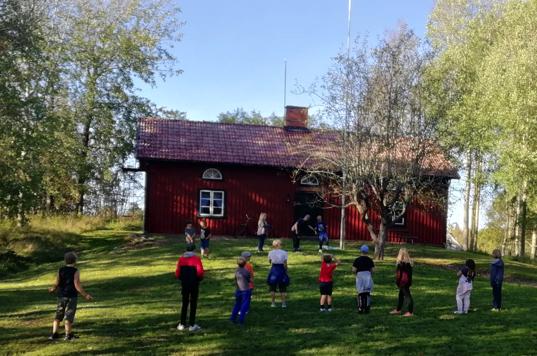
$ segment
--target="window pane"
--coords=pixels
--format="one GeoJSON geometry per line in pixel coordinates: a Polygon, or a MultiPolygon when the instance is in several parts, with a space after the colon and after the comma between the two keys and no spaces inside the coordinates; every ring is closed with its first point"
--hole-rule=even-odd
{"type": "Polygon", "coordinates": [[[203,214],[210,214],[210,208],[208,207],[202,207],[200,211],[202,215],[203,214]]]}
{"type": "Polygon", "coordinates": [[[215,192],[217,191],[213,192],[213,198],[216,199],[222,199],[223,195],[223,192],[215,192]]]}
{"type": "Polygon", "coordinates": [[[223,204],[222,205],[222,200],[214,200],[213,202],[213,206],[215,207],[219,207],[221,208],[223,204]]]}
{"type": "Polygon", "coordinates": [[[210,205],[210,199],[206,199],[202,198],[200,202],[200,206],[205,207],[203,206],[209,207],[210,205]]]}
{"type": "Polygon", "coordinates": [[[222,215],[222,209],[220,208],[213,208],[213,215],[222,215]]]}
{"type": "Polygon", "coordinates": [[[210,192],[208,191],[202,191],[201,193],[201,197],[204,198],[210,199],[210,192]]]}

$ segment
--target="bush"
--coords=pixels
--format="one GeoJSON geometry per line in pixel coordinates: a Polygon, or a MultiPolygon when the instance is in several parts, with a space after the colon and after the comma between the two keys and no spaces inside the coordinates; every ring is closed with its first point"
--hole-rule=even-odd
{"type": "Polygon", "coordinates": [[[18,255],[14,251],[10,250],[3,251],[5,252],[0,252],[0,278],[4,277],[8,274],[18,272],[28,268],[29,260],[28,258],[18,255]]]}

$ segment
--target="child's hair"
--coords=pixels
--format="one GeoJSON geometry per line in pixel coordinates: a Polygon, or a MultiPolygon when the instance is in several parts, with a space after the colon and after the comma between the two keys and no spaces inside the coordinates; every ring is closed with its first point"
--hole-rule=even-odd
{"type": "Polygon", "coordinates": [[[205,220],[201,220],[200,222],[200,226],[202,227],[206,227],[207,226],[207,222],[205,220]]]}
{"type": "Polygon", "coordinates": [[[239,267],[244,267],[246,263],[246,259],[244,257],[240,256],[239,258],[238,256],[237,263],[239,267]]]}
{"type": "Polygon", "coordinates": [[[186,224],[186,226],[194,224],[191,222],[193,221],[187,221],[186,224]]]}
{"type": "Polygon", "coordinates": [[[273,239],[272,245],[275,249],[277,247],[281,247],[281,240],[277,239],[275,239],[274,241],[273,239]]]}
{"type": "Polygon", "coordinates": [[[322,221],[322,216],[320,215],[318,215],[317,218],[318,221],[322,221]]]}
{"type": "Polygon", "coordinates": [[[476,267],[475,261],[472,259],[468,259],[467,261],[466,259],[465,266],[469,268],[470,270],[475,271],[476,267]]]}
{"type": "Polygon", "coordinates": [[[494,258],[501,259],[502,255],[500,250],[498,249],[496,249],[492,251],[492,255],[494,258]]]}
{"type": "Polygon", "coordinates": [[[193,244],[188,244],[186,247],[186,251],[191,252],[195,250],[195,245],[193,244]]]}
{"type": "Polygon", "coordinates": [[[245,258],[247,262],[251,257],[252,255],[252,253],[248,251],[245,251],[241,253],[241,257],[245,258]]]}
{"type": "Polygon", "coordinates": [[[411,264],[412,262],[412,260],[411,260],[407,249],[405,248],[400,248],[396,261],[398,264],[402,262],[411,264]]]}
{"type": "Polygon", "coordinates": [[[258,222],[262,222],[266,221],[267,215],[267,213],[261,212],[259,216],[258,222]]]}
{"type": "Polygon", "coordinates": [[[327,263],[333,262],[332,261],[332,255],[328,254],[325,254],[323,257],[324,262],[327,263]]]}
{"type": "Polygon", "coordinates": [[[69,265],[71,264],[75,264],[77,260],[77,256],[75,252],[71,251],[66,253],[65,252],[64,258],[65,264],[69,265]]]}

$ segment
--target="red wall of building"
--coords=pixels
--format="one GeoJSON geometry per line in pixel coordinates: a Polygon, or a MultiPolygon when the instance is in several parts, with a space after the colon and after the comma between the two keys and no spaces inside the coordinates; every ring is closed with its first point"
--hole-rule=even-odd
{"type": "MultiPolygon", "coordinates": [[[[178,234],[183,232],[187,221],[200,221],[197,217],[199,193],[201,189],[225,190],[225,216],[221,218],[207,218],[208,223],[214,234],[234,235],[245,220],[245,213],[252,218],[249,225],[249,233],[255,233],[259,212],[268,213],[268,221],[273,227],[272,236],[289,237],[290,227],[293,223],[294,209],[293,201],[295,192],[298,187],[292,183],[289,172],[272,168],[233,166],[209,166],[197,163],[179,162],[142,162],[142,167],[146,172],[146,215],[145,228],[148,232],[178,234]],[[203,180],[201,177],[204,170],[211,167],[218,168],[224,177],[222,181],[203,180]]],[[[415,237],[419,243],[444,244],[446,235],[446,214],[441,208],[427,207],[419,207],[414,205],[408,209],[405,219],[405,226],[391,228],[388,238],[392,242],[405,242],[405,236],[415,237]]],[[[346,229],[346,239],[351,240],[370,240],[369,234],[356,209],[350,206],[347,210],[346,229]]],[[[325,210],[324,216],[329,228],[330,237],[336,240],[339,236],[339,228],[340,210],[332,208],[325,210]]],[[[373,213],[374,220],[379,218],[373,213]]]]}

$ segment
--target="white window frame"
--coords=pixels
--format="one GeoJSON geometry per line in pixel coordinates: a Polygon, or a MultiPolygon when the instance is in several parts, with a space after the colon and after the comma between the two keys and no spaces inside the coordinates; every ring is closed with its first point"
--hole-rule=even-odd
{"type": "Polygon", "coordinates": [[[202,179],[209,180],[221,180],[223,179],[223,175],[222,174],[218,169],[214,168],[209,168],[205,170],[202,175],[202,179]]]}
{"type": "Polygon", "coordinates": [[[308,175],[301,178],[300,183],[301,185],[310,186],[319,186],[319,182],[318,178],[312,175],[308,175]]]}
{"type": "Polygon", "coordinates": [[[205,189],[199,191],[199,216],[204,217],[223,217],[225,210],[225,192],[222,190],[209,190],[205,189]],[[222,193],[222,203],[220,207],[214,205],[215,198],[214,197],[215,193],[222,193]],[[209,193],[209,205],[202,205],[202,197],[203,193],[209,193]],[[220,214],[214,214],[214,208],[221,208],[220,214]],[[203,208],[209,208],[209,213],[202,212],[203,208]]]}

